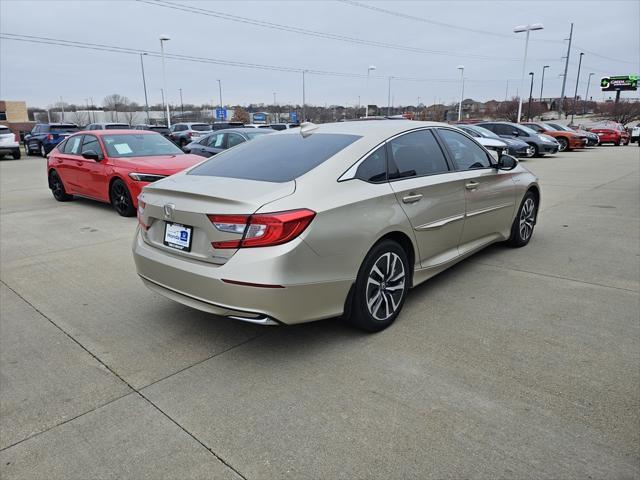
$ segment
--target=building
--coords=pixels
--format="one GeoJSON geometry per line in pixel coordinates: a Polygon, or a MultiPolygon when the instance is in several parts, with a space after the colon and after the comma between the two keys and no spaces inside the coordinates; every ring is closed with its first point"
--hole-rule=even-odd
{"type": "Polygon", "coordinates": [[[19,134],[22,132],[32,131],[31,130],[35,122],[29,122],[26,101],[12,101],[0,100],[0,123],[9,127],[14,133],[19,134]]]}

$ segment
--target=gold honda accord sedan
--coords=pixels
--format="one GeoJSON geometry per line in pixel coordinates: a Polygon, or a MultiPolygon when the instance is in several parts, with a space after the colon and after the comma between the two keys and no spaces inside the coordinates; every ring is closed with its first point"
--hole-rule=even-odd
{"type": "Polygon", "coordinates": [[[144,283],[152,290],[186,305],[221,316],[265,325],[294,324],[343,315],[356,327],[377,332],[389,326],[399,315],[409,289],[492,243],[504,241],[515,248],[526,245],[531,238],[541,198],[537,178],[509,155],[501,155],[498,161],[469,135],[447,124],[398,120],[378,120],[315,125],[307,122],[300,128],[264,136],[228,150],[185,171],[146,186],[139,197],[138,228],[133,248],[137,270],[144,283]]]}

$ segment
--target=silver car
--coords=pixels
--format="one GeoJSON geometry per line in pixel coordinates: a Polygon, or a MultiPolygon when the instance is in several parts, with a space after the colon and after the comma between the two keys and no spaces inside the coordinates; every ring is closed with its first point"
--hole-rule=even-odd
{"type": "Polygon", "coordinates": [[[354,325],[369,331],[380,331],[398,317],[409,289],[492,243],[505,241],[514,248],[526,245],[531,239],[540,203],[540,189],[536,177],[506,154],[496,162],[487,150],[461,130],[440,123],[405,121],[379,121],[324,124],[303,124],[301,128],[268,135],[240,145],[183,172],[144,187],[139,203],[139,225],[133,247],[137,271],[147,287],[180,303],[218,315],[265,325],[294,324],[342,315],[354,325]]]}

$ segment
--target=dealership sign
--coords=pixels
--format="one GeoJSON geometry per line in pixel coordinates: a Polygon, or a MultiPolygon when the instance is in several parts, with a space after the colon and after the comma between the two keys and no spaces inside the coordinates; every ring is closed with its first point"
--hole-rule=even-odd
{"type": "Polygon", "coordinates": [[[627,75],[625,76],[616,76],[606,77],[602,78],[600,83],[602,91],[636,91],[638,84],[638,75],[627,75]]]}

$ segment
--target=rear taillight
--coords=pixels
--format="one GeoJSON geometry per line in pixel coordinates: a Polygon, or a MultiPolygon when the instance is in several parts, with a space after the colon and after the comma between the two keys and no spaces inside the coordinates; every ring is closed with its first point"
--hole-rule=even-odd
{"type": "Polygon", "coordinates": [[[52,134],[48,134],[47,139],[49,140],[53,140],[53,138],[54,138],[52,134]]]}
{"type": "Polygon", "coordinates": [[[142,217],[144,213],[144,210],[146,206],[146,203],[140,199],[138,199],[138,203],[137,214],[138,222],[140,226],[144,231],[148,230],[149,226],[144,223],[142,217]]]}
{"type": "Polygon", "coordinates": [[[212,246],[217,249],[244,248],[272,246],[288,242],[300,235],[308,226],[315,216],[315,212],[308,209],[298,209],[289,211],[249,215],[212,215],[208,216],[216,229],[223,232],[242,235],[241,239],[216,242],[212,242],[212,246]]]}
{"type": "Polygon", "coordinates": [[[15,133],[14,136],[15,138],[13,139],[17,142],[20,142],[20,138],[19,134],[15,133]]]}
{"type": "Polygon", "coordinates": [[[186,135],[188,137],[192,137],[192,132],[187,132],[186,135]]]}

